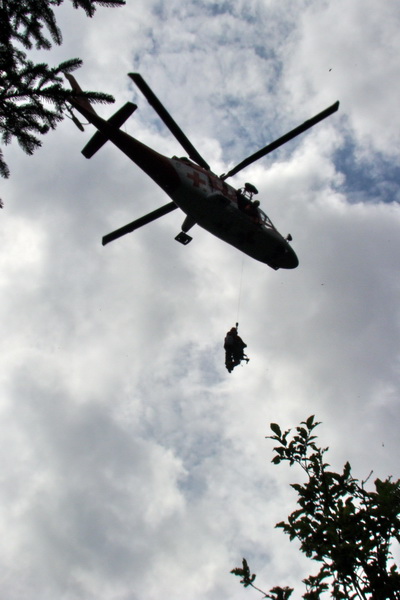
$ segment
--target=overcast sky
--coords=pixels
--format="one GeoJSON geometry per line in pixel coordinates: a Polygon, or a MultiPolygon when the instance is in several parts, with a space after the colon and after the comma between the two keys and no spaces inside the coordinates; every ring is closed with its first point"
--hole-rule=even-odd
{"type": "Polygon", "coordinates": [[[247,557],[262,589],[291,584],[300,598],[302,578],[317,570],[274,525],[295,509],[295,496],[289,485],[302,475],[285,465],[273,466],[269,422],[278,422],[286,430],[315,413],[321,445],[330,447],[331,466],[339,471],[348,459],[357,478],[399,476],[399,420],[400,235],[399,184],[400,4],[391,0],[226,0],[129,0],[123,9],[100,8],[92,20],[66,2],[57,13],[65,43],[41,58],[53,64],[77,56],[85,61],[76,76],[84,88],[113,93],[117,105],[97,109],[106,118],[129,99],[139,107],[123,128],[167,156],[184,152],[126,75],[139,71],[216,173],[224,172],[258,149],[340,99],[340,111],[296,140],[238,174],[231,182],[239,188],[246,180],[257,186],[262,207],[284,236],[290,231],[300,264],[296,271],[273,271],[196,227],[187,248],[173,241],[185,216],[179,210],[103,248],[102,235],[168,202],[162,191],[110,143],[89,161],[79,153],[94,131],[89,125],[82,134],[69,119],[45,138],[42,149],[29,158],[14,144],[4,150],[12,177],[2,183],[0,282],[2,342],[0,416],[1,475],[0,550],[2,599],[79,600],[211,600],[257,598],[257,592],[243,589],[229,571],[247,557]],[[251,362],[229,374],[224,367],[223,337],[237,320],[251,362]]]}

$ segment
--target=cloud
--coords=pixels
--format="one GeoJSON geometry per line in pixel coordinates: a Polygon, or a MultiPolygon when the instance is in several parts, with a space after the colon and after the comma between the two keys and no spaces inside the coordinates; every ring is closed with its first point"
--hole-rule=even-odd
{"type": "Polygon", "coordinates": [[[366,3],[355,2],[348,6],[344,1],[322,5],[311,4],[301,15],[296,35],[286,51],[285,79],[289,94],[296,104],[301,104],[310,96],[326,101],[328,98],[339,97],[354,141],[357,145],[357,152],[361,158],[369,163],[374,152],[393,158],[396,154],[397,129],[392,127],[397,91],[397,68],[396,60],[398,40],[394,33],[400,17],[398,6],[386,1],[378,9],[373,2],[366,3]],[[381,98],[384,89],[385,100],[381,98]]]}
{"type": "Polygon", "coordinates": [[[398,475],[398,240],[399,216],[395,154],[397,132],[394,121],[397,73],[395,29],[399,13],[393,3],[344,3],[204,2],[136,2],[117,10],[99,9],[92,21],[63,6],[64,57],[81,55],[85,63],[77,77],[87,88],[108,91],[116,96],[116,107],[99,107],[99,114],[109,117],[126,100],[137,102],[139,108],[123,129],[167,155],[184,153],[125,74],[139,70],[203,156],[218,174],[339,99],[340,111],[314,129],[231,179],[237,187],[250,180],[258,189],[262,207],[284,236],[290,231],[301,265],[294,271],[272,271],[195,226],[187,248],[174,241],[184,216],[177,211],[103,248],[100,237],[167,202],[160,189],[109,143],[88,162],[79,152],[93,132],[89,126],[83,135],[67,121],[45,138],[43,148],[29,159],[13,146],[6,149],[13,175],[4,185],[2,220],[2,352],[0,418],[2,453],[1,559],[6,573],[2,597],[131,599],[167,595],[179,599],[242,597],[243,591],[229,571],[246,555],[262,587],[299,584],[311,566],[274,526],[294,509],[295,498],[289,486],[300,474],[271,465],[270,421],[292,428],[313,413],[320,422],[320,444],[330,446],[330,464],[339,470],[348,459],[357,477],[398,475]],[[224,366],[223,335],[238,320],[251,362],[228,375],[224,366]]]}

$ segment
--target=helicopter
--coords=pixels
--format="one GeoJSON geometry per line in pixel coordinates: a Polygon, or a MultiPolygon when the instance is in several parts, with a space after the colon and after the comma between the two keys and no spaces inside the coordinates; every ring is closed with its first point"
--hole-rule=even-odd
{"type": "Polygon", "coordinates": [[[82,154],[89,159],[109,140],[113,143],[164,190],[171,199],[169,203],[105,235],[102,239],[103,246],[179,208],[186,214],[179,233],[174,239],[186,246],[192,239],[187,232],[196,224],[254,259],[266,264],[275,270],[296,268],[299,264],[298,257],[289,243],[292,239],[290,234],[283,238],[268,216],[259,207],[259,202],[252,197],[259,192],[252,184],[246,183],[243,188],[237,189],[227,183],[227,179],[312,127],[338,110],[338,101],[315,116],[243,160],[228,172],[219,176],[214,173],[208,164],[195,148],[139,73],[129,73],[128,75],[188,155],[188,157],[166,157],[119,129],[138,107],[129,101],[107,120],[100,117],[89,102],[81,95],[82,91],[75,78],[69,74],[65,75],[77,96],[70,100],[71,106],[98,129],[83,149],[82,154]]]}

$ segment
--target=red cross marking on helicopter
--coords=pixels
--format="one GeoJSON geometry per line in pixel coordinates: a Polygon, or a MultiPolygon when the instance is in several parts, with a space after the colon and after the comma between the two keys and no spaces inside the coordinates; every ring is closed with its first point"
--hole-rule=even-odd
{"type": "Polygon", "coordinates": [[[187,177],[193,181],[193,182],[194,187],[200,187],[200,185],[207,185],[207,181],[202,179],[201,178],[201,174],[194,170],[192,172],[187,174],[187,177]]]}

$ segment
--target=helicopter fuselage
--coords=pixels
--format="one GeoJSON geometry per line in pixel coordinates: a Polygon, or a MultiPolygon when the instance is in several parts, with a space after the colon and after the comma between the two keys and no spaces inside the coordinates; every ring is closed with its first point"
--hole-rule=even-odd
{"type": "Polygon", "coordinates": [[[239,208],[237,190],[213,173],[184,158],[172,157],[171,161],[174,168],[179,175],[180,185],[170,196],[175,203],[200,226],[212,234],[253,258],[275,269],[282,268],[291,269],[298,266],[297,256],[286,239],[278,232],[270,220],[263,211],[258,209],[258,218],[251,217],[239,208]]]}

